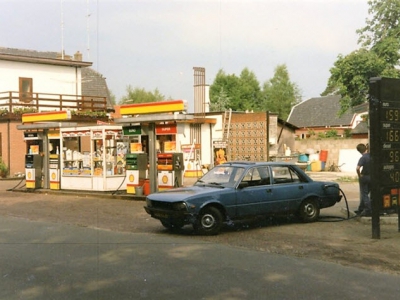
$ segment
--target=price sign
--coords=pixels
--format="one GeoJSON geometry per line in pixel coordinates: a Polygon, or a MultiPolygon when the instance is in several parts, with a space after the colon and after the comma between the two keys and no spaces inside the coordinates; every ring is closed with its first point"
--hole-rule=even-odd
{"type": "MultiPolygon", "coordinates": [[[[379,215],[379,211],[383,209],[391,209],[392,207],[399,206],[400,192],[400,80],[391,78],[371,78],[369,88],[369,130],[371,165],[371,189],[372,211],[372,228],[373,238],[379,238],[380,234],[379,215]]],[[[400,230],[400,209],[399,211],[399,232],[400,230]]]]}
{"type": "Polygon", "coordinates": [[[375,179],[379,181],[379,186],[391,186],[400,184],[400,94],[400,81],[395,79],[377,78],[372,80],[375,85],[370,91],[371,96],[370,103],[370,127],[376,130],[371,130],[370,141],[371,156],[375,166],[373,173],[379,172],[375,179]]]}

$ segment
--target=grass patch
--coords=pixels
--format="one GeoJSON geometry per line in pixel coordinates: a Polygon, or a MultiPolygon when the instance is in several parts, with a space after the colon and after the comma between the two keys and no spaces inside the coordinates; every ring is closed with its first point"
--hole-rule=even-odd
{"type": "Polygon", "coordinates": [[[343,177],[339,177],[338,176],[337,181],[342,182],[358,182],[358,177],[356,176],[341,176],[343,177]]]}

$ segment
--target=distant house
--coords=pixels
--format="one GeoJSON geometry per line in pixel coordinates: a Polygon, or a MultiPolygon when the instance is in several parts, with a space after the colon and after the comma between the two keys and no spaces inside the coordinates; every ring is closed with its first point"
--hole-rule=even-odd
{"type": "Polygon", "coordinates": [[[330,95],[332,96],[317,97],[306,100],[294,106],[291,111],[288,118],[288,122],[298,127],[295,133],[297,139],[304,139],[317,137],[321,134],[326,134],[330,132],[336,131],[337,136],[346,136],[351,135],[359,123],[363,121],[362,115],[366,114],[368,112],[368,108],[367,104],[360,105],[352,109],[341,115],[339,115],[340,107],[340,95],[330,95]]]}

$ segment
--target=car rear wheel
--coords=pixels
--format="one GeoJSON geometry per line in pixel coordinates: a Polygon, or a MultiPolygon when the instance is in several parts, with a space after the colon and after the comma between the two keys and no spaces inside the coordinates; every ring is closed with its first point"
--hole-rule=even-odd
{"type": "Polygon", "coordinates": [[[179,221],[173,222],[165,220],[162,220],[160,221],[163,226],[169,230],[174,230],[181,229],[184,225],[184,223],[179,221]]]}
{"type": "Polygon", "coordinates": [[[223,220],[223,216],[220,210],[215,207],[208,207],[203,210],[199,215],[197,220],[194,226],[195,231],[199,233],[199,234],[208,235],[215,235],[219,233],[222,226],[223,220]]]}
{"type": "Polygon", "coordinates": [[[308,198],[310,199],[305,199],[300,206],[299,212],[299,216],[301,217],[304,222],[313,222],[317,220],[319,216],[320,210],[320,209],[316,200],[314,199],[308,198]]]}

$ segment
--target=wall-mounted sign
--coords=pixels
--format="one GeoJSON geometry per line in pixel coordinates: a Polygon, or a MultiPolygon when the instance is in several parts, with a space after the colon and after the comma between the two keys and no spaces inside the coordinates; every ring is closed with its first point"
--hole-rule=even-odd
{"type": "Polygon", "coordinates": [[[36,132],[25,132],[24,135],[24,139],[38,139],[38,133],[36,132]]]}
{"type": "Polygon", "coordinates": [[[155,130],[156,134],[158,135],[162,135],[177,134],[177,125],[175,124],[164,124],[162,125],[156,125],[155,130]]]}
{"type": "Polygon", "coordinates": [[[141,129],[141,127],[139,126],[131,126],[127,127],[123,127],[123,135],[127,136],[134,135],[140,135],[142,134],[141,129]]]}

